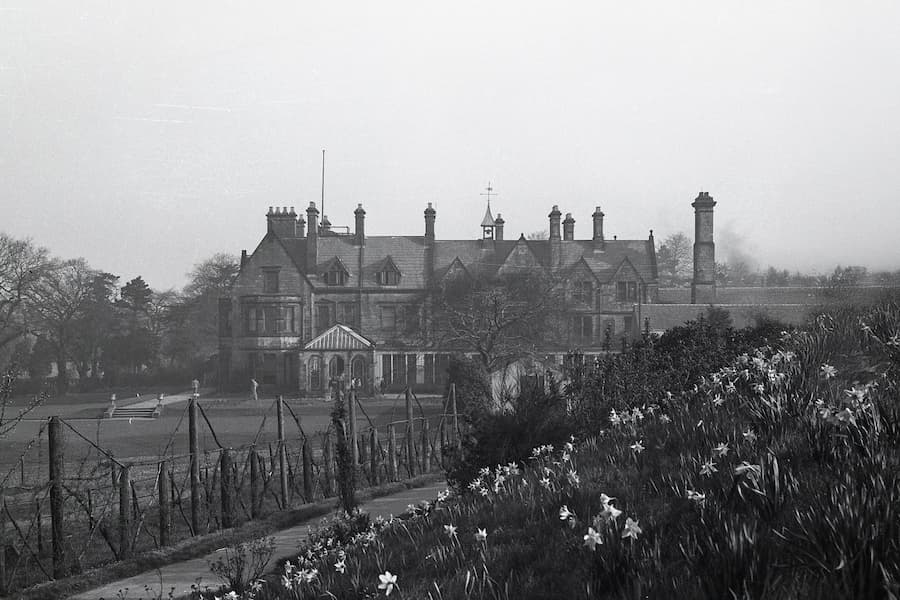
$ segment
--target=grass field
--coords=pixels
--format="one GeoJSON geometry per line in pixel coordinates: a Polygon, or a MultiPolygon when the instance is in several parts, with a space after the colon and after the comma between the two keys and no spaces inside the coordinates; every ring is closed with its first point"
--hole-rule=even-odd
{"type": "MultiPolygon", "coordinates": [[[[40,433],[50,415],[59,415],[76,431],[112,454],[120,461],[153,459],[160,456],[168,445],[177,455],[188,452],[188,426],[185,401],[167,405],[159,418],[150,420],[136,419],[132,421],[100,418],[109,403],[108,394],[72,394],[62,398],[50,399],[33,412],[0,442],[0,479],[11,469],[20,469],[19,460],[29,441],[38,440],[25,456],[26,480],[46,476],[46,431],[40,433]]],[[[223,446],[238,447],[251,443],[259,433],[258,442],[265,444],[277,439],[277,424],[275,404],[273,398],[261,398],[259,404],[242,396],[200,398],[200,402],[216,436],[223,446]]],[[[390,397],[362,400],[357,422],[360,430],[368,428],[371,423],[380,428],[392,421],[405,419],[405,402],[403,397],[390,397]]],[[[297,416],[305,433],[314,439],[329,426],[332,403],[321,400],[285,399],[287,403],[297,416]]],[[[65,429],[67,462],[80,462],[83,456],[92,452],[91,446],[71,430],[65,429]]],[[[437,416],[442,412],[441,398],[426,397],[413,407],[415,415],[437,416]]],[[[218,447],[209,427],[201,416],[200,440],[201,450],[212,450],[218,447]]],[[[289,411],[285,411],[285,433],[288,440],[297,440],[301,437],[297,425],[289,411]]],[[[136,398],[119,399],[119,405],[126,405],[136,398]]]]}

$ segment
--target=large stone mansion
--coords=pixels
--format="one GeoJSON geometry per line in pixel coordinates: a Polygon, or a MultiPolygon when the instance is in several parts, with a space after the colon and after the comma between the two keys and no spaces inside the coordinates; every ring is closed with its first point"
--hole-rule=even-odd
{"type": "MultiPolygon", "coordinates": [[[[253,253],[242,252],[240,271],[228,296],[220,299],[220,372],[229,384],[245,387],[252,376],[261,384],[312,395],[324,393],[331,378],[358,379],[367,390],[384,387],[395,389],[408,385],[424,390],[442,387],[449,355],[460,348],[445,348],[421,337],[431,317],[428,302],[422,301],[446,279],[462,271],[490,277],[511,269],[543,269],[565,279],[568,330],[561,340],[538,350],[549,360],[559,360],[568,349],[576,347],[589,354],[603,352],[604,340],[636,337],[643,326],[642,311],[660,301],[655,244],[652,229],[645,240],[608,239],[604,234],[604,214],[598,206],[591,215],[590,238],[575,238],[575,219],[554,206],[549,214],[549,239],[506,239],[501,214],[494,218],[488,205],[477,239],[443,240],[436,238],[436,212],[429,203],[424,211],[423,235],[366,236],[365,211],[360,203],[354,212],[355,230],[338,231],[312,202],[302,215],[289,208],[268,208],[266,233],[253,253]]],[[[715,300],[713,224],[714,199],[702,191],[692,204],[695,212],[694,280],[691,289],[691,303],[704,305],[715,300]]]]}

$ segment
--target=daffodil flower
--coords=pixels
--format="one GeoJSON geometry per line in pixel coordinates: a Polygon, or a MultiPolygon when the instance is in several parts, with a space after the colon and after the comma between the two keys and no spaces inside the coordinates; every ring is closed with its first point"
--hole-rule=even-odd
{"type": "Polygon", "coordinates": [[[397,576],[386,570],[384,574],[379,575],[380,582],[378,586],[378,589],[384,590],[386,596],[389,596],[393,589],[396,584],[397,576]]]}
{"type": "Polygon", "coordinates": [[[345,560],[342,559],[336,562],[334,567],[336,572],[343,574],[345,571],[346,567],[345,560]]]}
{"type": "Polygon", "coordinates": [[[447,524],[449,525],[444,525],[444,529],[448,536],[452,538],[456,537],[457,533],[457,527],[451,524],[447,524]]]}
{"type": "Polygon", "coordinates": [[[713,447],[713,451],[718,457],[723,457],[727,455],[730,449],[727,443],[723,442],[718,444],[714,449],[713,447]]]}
{"type": "Polygon", "coordinates": [[[603,542],[602,537],[593,527],[589,527],[587,534],[583,536],[584,541],[584,545],[591,549],[591,551],[595,551],[597,545],[602,545],[603,542]]]}
{"type": "Polygon", "coordinates": [[[638,525],[639,522],[628,517],[626,521],[622,535],[622,539],[630,538],[637,541],[638,535],[642,533],[642,529],[638,525]]]}
{"type": "Polygon", "coordinates": [[[640,454],[645,449],[642,443],[642,439],[629,446],[636,454],[640,454]]]}
{"type": "Polygon", "coordinates": [[[709,476],[718,471],[713,461],[709,460],[702,465],[700,472],[701,475],[705,476],[709,476]]]}
{"type": "Polygon", "coordinates": [[[688,489],[686,492],[687,499],[696,502],[701,505],[704,505],[706,497],[705,494],[688,489]]]}
{"type": "Polygon", "coordinates": [[[486,543],[487,534],[486,529],[479,528],[474,535],[476,542],[486,543]]]}
{"type": "Polygon", "coordinates": [[[576,515],[568,509],[567,505],[563,505],[559,511],[559,518],[564,521],[574,517],[576,515]]]}

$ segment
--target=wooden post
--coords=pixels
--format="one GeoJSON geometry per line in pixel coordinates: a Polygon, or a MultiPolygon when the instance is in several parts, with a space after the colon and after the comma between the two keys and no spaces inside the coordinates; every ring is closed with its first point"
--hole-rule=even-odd
{"type": "Polygon", "coordinates": [[[398,481],[397,447],[396,446],[396,433],[394,424],[390,424],[387,426],[388,432],[388,475],[390,482],[398,481]]]}
{"type": "Polygon", "coordinates": [[[360,461],[360,456],[359,449],[357,445],[357,425],[356,421],[357,413],[356,401],[357,401],[356,391],[351,389],[349,393],[349,439],[351,442],[352,455],[354,470],[360,461]]]}
{"type": "Polygon", "coordinates": [[[405,391],[406,413],[407,418],[406,433],[407,463],[408,476],[413,478],[416,474],[416,459],[414,431],[413,409],[411,399],[411,392],[408,386],[405,391]]]}
{"type": "Polygon", "coordinates": [[[160,532],[160,546],[166,546],[170,543],[169,536],[171,525],[171,510],[167,462],[164,460],[159,462],[158,485],[159,520],[160,532]]]}
{"type": "Polygon", "coordinates": [[[363,466],[367,465],[368,461],[368,446],[365,432],[360,431],[358,434],[358,438],[354,441],[358,446],[358,451],[360,459],[360,465],[363,466]]]}
{"type": "Polygon", "coordinates": [[[429,423],[427,419],[423,417],[422,430],[422,455],[423,473],[428,473],[431,469],[431,452],[429,436],[429,423]]]}
{"type": "Polygon", "coordinates": [[[445,418],[442,416],[439,426],[439,440],[440,438],[439,458],[442,469],[446,467],[446,463],[445,459],[447,443],[447,431],[445,418]]]}
{"type": "Polygon", "coordinates": [[[189,402],[189,437],[191,504],[191,535],[198,535],[200,527],[201,493],[200,484],[200,455],[198,429],[198,412],[197,397],[193,396],[189,402]]]}
{"type": "Polygon", "coordinates": [[[221,451],[220,464],[221,501],[222,515],[222,528],[227,529],[235,527],[235,512],[233,470],[232,466],[233,462],[230,449],[226,448],[221,451]]]}
{"type": "Polygon", "coordinates": [[[326,497],[331,497],[334,493],[335,476],[334,467],[334,442],[329,432],[325,437],[323,452],[324,472],[325,470],[324,492],[326,497]]]}
{"type": "Polygon", "coordinates": [[[45,551],[43,537],[43,527],[41,507],[40,501],[36,499],[35,501],[36,523],[36,531],[38,555],[43,555],[45,551]]]}
{"type": "MultiPolygon", "coordinates": [[[[5,596],[8,592],[6,584],[7,579],[6,560],[5,562],[6,548],[5,540],[0,540],[0,594],[5,596]]],[[[2,521],[0,521],[0,530],[3,526],[2,521]]]]}
{"type": "Polygon", "coordinates": [[[64,442],[62,428],[62,421],[57,415],[50,418],[48,433],[49,451],[50,503],[51,517],[53,572],[54,578],[62,578],[65,574],[64,558],[65,554],[63,546],[64,542],[63,481],[65,474],[64,442]]]}
{"type": "Polygon", "coordinates": [[[25,486],[25,459],[24,454],[20,459],[20,486],[23,487],[25,486]]]}
{"type": "Polygon", "coordinates": [[[379,485],[380,465],[380,454],[378,442],[378,436],[377,429],[373,427],[370,433],[370,460],[371,482],[374,485],[379,485]]]}
{"type": "Polygon", "coordinates": [[[250,512],[252,520],[258,518],[259,514],[259,495],[260,485],[259,460],[255,446],[250,449],[248,460],[250,461],[250,512]]]}
{"type": "Polygon", "coordinates": [[[129,558],[131,554],[131,501],[130,470],[129,466],[123,466],[120,471],[119,480],[119,560],[129,558]]]}
{"type": "Polygon", "coordinates": [[[279,476],[282,505],[285,509],[288,505],[288,476],[286,454],[284,426],[284,417],[283,398],[280,394],[277,398],[277,424],[278,446],[279,476]]]}
{"type": "Polygon", "coordinates": [[[457,450],[461,450],[461,438],[457,408],[455,383],[451,383],[450,388],[450,412],[452,416],[452,428],[451,437],[457,450]]]}
{"type": "Polygon", "coordinates": [[[308,438],[304,438],[302,449],[303,473],[303,480],[304,498],[305,502],[310,503],[313,501],[312,466],[312,461],[311,450],[308,438]]]}

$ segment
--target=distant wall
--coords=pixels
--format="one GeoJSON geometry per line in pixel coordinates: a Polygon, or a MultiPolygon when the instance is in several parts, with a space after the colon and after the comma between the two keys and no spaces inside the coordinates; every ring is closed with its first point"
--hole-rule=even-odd
{"type": "MultiPolygon", "coordinates": [[[[762,304],[766,305],[779,304],[803,304],[807,305],[826,304],[837,302],[873,302],[888,294],[900,294],[900,288],[881,286],[862,286],[836,290],[820,287],[717,287],[715,304],[729,305],[762,304]]],[[[690,287],[686,288],[659,288],[659,303],[664,304],[690,304],[690,287]]]]}
{"type": "MultiPolygon", "coordinates": [[[[815,309],[817,305],[789,304],[739,304],[735,305],[717,305],[717,307],[729,311],[734,327],[739,328],[756,324],[760,318],[767,317],[788,324],[799,325],[804,323],[809,312],[815,309]]],[[[649,319],[649,329],[654,332],[661,332],[683,324],[688,321],[695,320],[706,313],[709,305],[675,304],[650,304],[641,306],[641,328],[644,328],[644,318],[649,319]]]]}

